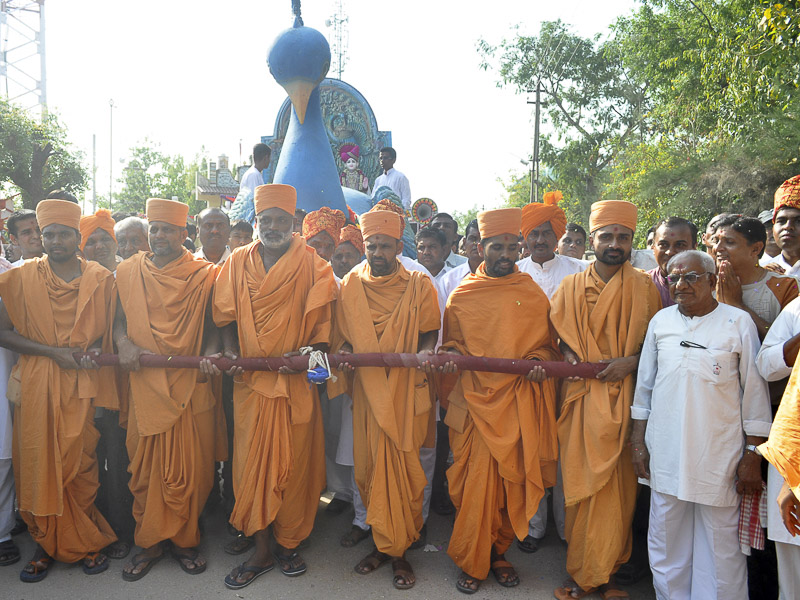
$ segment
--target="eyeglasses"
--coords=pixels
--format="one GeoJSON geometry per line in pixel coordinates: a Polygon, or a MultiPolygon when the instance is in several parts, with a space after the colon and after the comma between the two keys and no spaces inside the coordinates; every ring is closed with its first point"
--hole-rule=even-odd
{"type": "Polygon", "coordinates": [[[710,273],[706,272],[699,274],[695,272],[687,272],[689,273],[677,274],[671,274],[666,277],[667,280],[670,285],[677,285],[681,280],[685,281],[688,285],[693,285],[697,282],[699,278],[705,275],[710,275],[710,273]]]}

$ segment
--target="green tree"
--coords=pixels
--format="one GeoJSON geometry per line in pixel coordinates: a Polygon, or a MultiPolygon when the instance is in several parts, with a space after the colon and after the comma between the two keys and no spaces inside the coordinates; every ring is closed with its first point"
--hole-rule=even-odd
{"type": "Polygon", "coordinates": [[[195,194],[195,175],[201,167],[202,160],[198,154],[190,164],[180,155],[170,156],[161,152],[158,145],[145,138],[142,145],[130,148],[130,157],[119,181],[124,186],[114,200],[114,209],[121,210],[144,212],[147,197],[158,197],[170,199],[174,197],[190,205],[190,214],[194,215],[205,207],[198,204],[195,194]]]}
{"type": "Polygon", "coordinates": [[[0,186],[17,190],[21,193],[24,208],[34,209],[40,200],[55,189],[64,189],[77,195],[85,188],[88,177],[87,172],[82,163],[82,154],[72,148],[67,139],[67,131],[54,113],[46,112],[41,121],[33,119],[22,109],[0,98],[0,186]]]}
{"type": "Polygon", "coordinates": [[[461,235],[464,235],[468,224],[472,221],[477,218],[477,214],[480,209],[476,206],[473,207],[463,212],[458,210],[454,210],[451,215],[458,224],[458,230],[461,235]]]}
{"type": "Polygon", "coordinates": [[[496,68],[500,76],[499,86],[510,86],[520,93],[532,92],[540,83],[546,105],[544,122],[552,125],[552,133],[546,131],[540,136],[541,160],[548,165],[550,176],[544,180],[546,187],[562,190],[574,217],[587,215],[590,204],[600,198],[611,167],[617,155],[642,126],[647,108],[646,85],[635,82],[623,66],[619,48],[613,39],[604,41],[598,36],[590,39],[577,36],[561,21],[542,23],[538,37],[518,34],[494,47],[484,40],[478,43],[483,69],[496,68]]]}

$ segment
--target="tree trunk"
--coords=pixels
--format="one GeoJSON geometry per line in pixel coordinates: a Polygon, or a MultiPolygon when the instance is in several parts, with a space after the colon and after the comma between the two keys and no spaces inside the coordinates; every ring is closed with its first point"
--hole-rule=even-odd
{"type": "Polygon", "coordinates": [[[35,209],[39,201],[43,199],[45,195],[44,188],[44,171],[47,161],[52,154],[53,148],[52,144],[48,142],[44,146],[35,148],[31,160],[31,168],[29,180],[27,186],[20,186],[22,194],[24,208],[35,209]]]}

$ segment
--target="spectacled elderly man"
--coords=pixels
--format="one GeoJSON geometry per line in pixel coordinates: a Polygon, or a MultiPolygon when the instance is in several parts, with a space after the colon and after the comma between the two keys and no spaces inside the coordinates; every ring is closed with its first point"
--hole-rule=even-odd
{"type": "Polygon", "coordinates": [[[767,385],[756,369],[755,360],[760,344],[753,319],[743,310],[717,302],[713,295],[717,279],[713,258],[693,249],[674,256],[667,265],[667,280],[676,305],[661,310],[650,322],[641,354],[633,406],[632,453],[636,475],[652,488],[648,545],[657,599],[744,599],[748,598],[746,559],[740,548],[738,533],[741,493],[761,491],[760,460],[756,447],[769,434],[771,415],[767,385]]]}

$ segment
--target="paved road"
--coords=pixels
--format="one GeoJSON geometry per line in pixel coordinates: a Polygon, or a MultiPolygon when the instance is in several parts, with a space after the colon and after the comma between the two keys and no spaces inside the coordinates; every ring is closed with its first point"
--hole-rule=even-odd
{"type": "MultiPolygon", "coordinates": [[[[174,561],[165,558],[142,580],[130,584],[121,579],[122,561],[113,561],[105,573],[87,577],[78,565],[55,564],[45,580],[37,584],[23,584],[18,577],[23,561],[8,567],[0,567],[0,598],[7,600],[60,600],[112,598],[122,600],[221,598],[225,600],[275,598],[319,600],[378,598],[404,599],[453,598],[462,600],[467,597],[455,589],[455,579],[459,572],[445,552],[451,524],[450,518],[432,514],[429,521],[428,543],[440,548],[439,552],[409,551],[408,557],[417,575],[417,584],[411,591],[397,591],[391,585],[391,569],[388,564],[368,576],[356,574],[352,567],[370,550],[369,539],[350,549],[341,548],[338,538],[349,529],[352,511],[335,516],[325,513],[322,502],[308,548],[301,551],[309,567],[306,575],[296,578],[285,577],[276,569],[262,576],[248,587],[238,591],[228,590],[223,583],[224,576],[244,558],[226,555],[221,548],[229,541],[221,511],[204,518],[205,535],[200,548],[210,563],[205,573],[193,576],[184,573],[174,561]]],[[[552,592],[566,577],[564,569],[566,548],[551,528],[537,553],[530,555],[521,552],[514,546],[506,555],[520,573],[521,583],[517,588],[506,589],[498,585],[491,575],[472,598],[479,600],[484,598],[542,600],[553,598],[552,592]]],[[[647,580],[628,590],[633,600],[649,600],[654,598],[651,582],[647,580]]],[[[26,533],[16,538],[25,559],[30,558],[34,546],[26,533]]]]}

